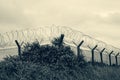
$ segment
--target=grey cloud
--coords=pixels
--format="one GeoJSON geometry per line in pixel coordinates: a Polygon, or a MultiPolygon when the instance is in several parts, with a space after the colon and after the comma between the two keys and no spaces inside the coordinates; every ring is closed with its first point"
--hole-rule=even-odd
{"type": "Polygon", "coordinates": [[[120,40],[119,36],[120,32],[119,33],[120,27],[119,28],[120,22],[120,4],[119,6],[120,0],[97,0],[58,0],[60,1],[56,0],[0,0],[0,31],[4,32],[9,30],[8,27],[10,26],[14,26],[10,28],[10,30],[14,30],[20,28],[32,26],[50,25],[52,24],[69,26],[78,30],[78,29],[85,33],[86,34],[93,36],[93,37],[109,37],[112,41],[113,39],[117,41],[120,40]]]}
{"type": "Polygon", "coordinates": [[[0,8],[0,24],[3,24],[1,25],[6,24],[4,25],[9,24],[15,25],[13,24],[17,25],[30,24],[31,23],[29,19],[24,15],[23,10],[22,8],[15,3],[13,2],[15,1],[8,1],[8,4],[7,1],[0,1],[0,5],[1,3],[0,8]]]}
{"type": "MultiPolygon", "coordinates": [[[[111,13],[107,12],[109,13],[99,14],[98,12],[98,15],[96,15],[97,17],[95,18],[97,19],[93,21],[95,21],[99,24],[103,24],[107,25],[105,24],[110,25],[116,25],[114,26],[120,25],[120,12],[113,12],[111,13]]],[[[95,16],[94,16],[94,17],[95,17],[95,16]]]]}

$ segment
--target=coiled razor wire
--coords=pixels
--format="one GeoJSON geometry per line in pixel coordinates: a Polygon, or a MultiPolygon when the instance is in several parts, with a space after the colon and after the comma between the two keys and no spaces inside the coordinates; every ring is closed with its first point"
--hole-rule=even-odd
{"type": "Polygon", "coordinates": [[[74,44],[79,44],[83,39],[84,41],[84,42],[82,46],[84,48],[91,49],[95,46],[98,45],[97,49],[95,49],[99,52],[104,48],[106,48],[105,53],[109,53],[108,54],[112,51],[114,51],[114,54],[118,54],[116,53],[120,52],[120,49],[117,48],[107,44],[105,42],[99,41],[89,36],[84,34],[81,32],[68,27],[62,26],[46,26],[44,27],[40,27],[32,29],[19,30],[8,32],[1,34],[0,35],[0,48],[4,48],[16,46],[15,42],[13,41],[17,40],[21,43],[23,42],[27,43],[25,42],[32,42],[36,40],[37,40],[42,43],[50,43],[52,39],[61,35],[62,34],[66,35],[65,36],[64,41],[67,45],[68,44],[73,46],[77,46],[74,44]]]}

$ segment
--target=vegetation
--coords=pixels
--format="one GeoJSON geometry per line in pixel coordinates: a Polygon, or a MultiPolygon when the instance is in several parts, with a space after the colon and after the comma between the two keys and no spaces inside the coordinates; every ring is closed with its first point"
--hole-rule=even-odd
{"type": "Polygon", "coordinates": [[[84,60],[84,56],[81,54],[78,61],[77,57],[71,49],[70,46],[65,45],[63,41],[64,35],[59,36],[61,37],[56,38],[52,41],[52,45],[40,45],[37,41],[33,43],[27,43],[24,47],[24,49],[22,55],[22,60],[18,57],[20,56],[10,56],[6,57],[3,61],[0,62],[0,80],[119,80],[120,78],[120,73],[119,75],[120,69],[119,67],[112,67],[98,63],[97,63],[93,66],[89,63],[84,60]]]}

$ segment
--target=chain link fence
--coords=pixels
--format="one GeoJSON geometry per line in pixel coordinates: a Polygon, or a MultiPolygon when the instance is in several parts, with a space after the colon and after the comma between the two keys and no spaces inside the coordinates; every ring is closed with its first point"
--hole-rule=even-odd
{"type": "MultiPolygon", "coordinates": [[[[111,56],[112,60],[112,63],[115,64],[115,55],[117,55],[120,51],[120,49],[113,46],[109,45],[102,41],[97,40],[89,36],[84,34],[81,32],[68,27],[63,26],[59,26],[51,25],[53,26],[48,26],[35,28],[31,28],[22,30],[7,32],[2,34],[0,34],[0,56],[5,55],[6,53],[6,55],[10,53],[11,52],[6,50],[9,50],[13,51],[14,50],[15,52],[18,51],[13,49],[17,48],[16,43],[15,45],[15,40],[18,40],[20,43],[25,42],[23,43],[30,42],[34,42],[36,40],[40,42],[40,44],[50,44],[52,39],[61,35],[62,34],[66,35],[65,36],[64,41],[66,44],[71,46],[74,50],[75,51],[78,44],[83,40],[84,42],[81,47],[82,51],[83,49],[83,54],[84,54],[87,61],[91,60],[91,51],[94,47],[95,46],[97,45],[97,48],[95,50],[95,60],[99,62],[100,61],[100,57],[99,55],[102,49],[105,48],[105,51],[103,53],[103,61],[108,64],[109,62],[108,56],[112,50],[113,51],[114,51],[111,56]]],[[[118,57],[118,63],[120,63],[119,60],[119,54],[118,57]]],[[[14,55],[14,52],[13,53],[14,55]]]]}

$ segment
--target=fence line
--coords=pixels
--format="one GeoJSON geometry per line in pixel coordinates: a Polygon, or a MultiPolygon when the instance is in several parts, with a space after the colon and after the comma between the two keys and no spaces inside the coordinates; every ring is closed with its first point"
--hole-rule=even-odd
{"type": "MultiPolygon", "coordinates": [[[[108,55],[109,55],[109,60],[111,65],[111,60],[110,62],[111,56],[112,54],[117,56],[116,58],[115,56],[116,62],[116,63],[118,62],[117,58],[119,55],[120,49],[117,48],[107,44],[105,42],[99,41],[87,35],[86,35],[79,31],[77,31],[73,29],[63,26],[64,27],[58,26],[49,26],[47,27],[41,27],[32,29],[28,29],[16,31],[6,32],[7,33],[0,34],[0,49],[6,48],[7,50],[7,47],[11,47],[15,46],[16,48],[16,45],[14,41],[17,40],[21,43],[23,42],[21,41],[28,42],[32,42],[36,40],[36,39],[43,44],[47,42],[47,43],[51,43],[50,42],[54,37],[58,37],[59,35],[64,34],[65,36],[64,41],[65,43],[76,47],[76,45],[80,43],[80,41],[84,41],[84,43],[82,45],[83,48],[87,48],[87,49],[91,50],[92,54],[93,57],[94,55],[94,50],[99,52],[101,59],[101,63],[103,62],[102,55],[104,53],[108,55]],[[110,53],[111,51],[115,51],[111,54],[110,53]],[[103,52],[102,50],[105,48],[105,49],[103,52]],[[98,45],[97,46],[97,47],[94,46],[98,45]],[[95,48],[95,49],[92,48],[96,47],[95,48]]],[[[94,63],[94,58],[92,60],[94,63]]]]}

